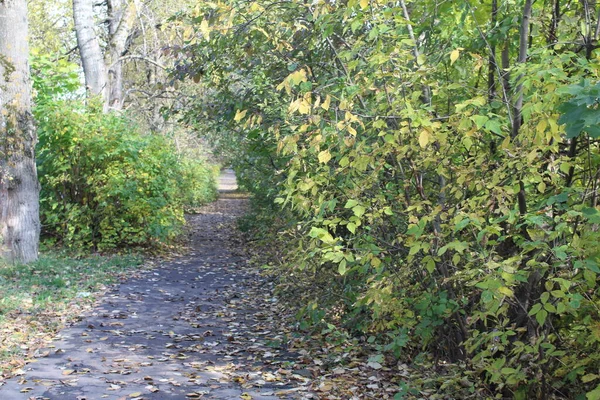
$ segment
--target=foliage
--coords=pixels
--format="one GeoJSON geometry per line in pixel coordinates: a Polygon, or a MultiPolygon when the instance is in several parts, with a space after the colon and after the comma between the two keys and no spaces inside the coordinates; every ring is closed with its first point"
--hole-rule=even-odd
{"type": "Polygon", "coordinates": [[[232,161],[247,186],[267,204],[281,204],[289,221],[279,235],[289,250],[279,271],[286,285],[298,285],[307,305],[306,319],[317,323],[336,316],[359,333],[378,337],[385,349],[397,356],[416,360],[421,350],[461,366],[437,389],[454,397],[505,396],[521,398],[596,396],[600,361],[596,349],[600,340],[598,276],[600,269],[598,192],[600,163],[597,127],[598,55],[593,42],[595,12],[575,3],[541,2],[518,2],[483,1],[476,8],[469,2],[384,2],[375,0],[307,3],[294,1],[245,3],[232,0],[220,4],[208,3],[186,17],[195,34],[189,37],[178,73],[206,86],[206,94],[187,117],[224,149],[236,149],[232,161]]]}
{"type": "Polygon", "coordinates": [[[69,79],[74,80],[71,66],[67,65],[56,70],[48,68],[47,60],[43,59],[35,65],[40,72],[35,82],[38,102],[35,112],[38,123],[38,167],[42,189],[41,196],[41,211],[44,234],[77,251],[93,248],[101,251],[126,246],[139,246],[168,241],[176,236],[183,223],[184,206],[197,206],[214,199],[216,193],[214,175],[203,159],[179,156],[172,142],[162,135],[143,135],[125,115],[102,113],[101,107],[92,102],[87,105],[78,100],[60,100],[73,91],[69,79]]]}
{"type": "Polygon", "coordinates": [[[183,205],[187,208],[196,208],[215,200],[218,196],[216,184],[216,179],[220,172],[219,166],[208,167],[203,159],[193,159],[189,157],[182,157],[179,166],[180,178],[179,185],[181,192],[183,205]]]}

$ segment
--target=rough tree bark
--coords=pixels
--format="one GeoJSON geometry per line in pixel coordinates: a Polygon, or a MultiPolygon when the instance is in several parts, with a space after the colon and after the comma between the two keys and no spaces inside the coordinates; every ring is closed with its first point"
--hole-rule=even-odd
{"type": "Polygon", "coordinates": [[[85,77],[86,89],[91,95],[100,95],[103,100],[104,106],[104,110],[108,111],[108,93],[109,93],[107,69],[103,58],[103,54],[96,34],[94,30],[94,13],[92,0],[73,0],[73,11],[77,41],[85,77]]]}
{"type": "Polygon", "coordinates": [[[34,150],[37,138],[31,108],[30,78],[28,61],[29,51],[27,39],[28,29],[26,0],[0,0],[0,257],[12,263],[17,262],[27,263],[37,259],[40,228],[39,213],[39,187],[36,168],[34,150]]]}

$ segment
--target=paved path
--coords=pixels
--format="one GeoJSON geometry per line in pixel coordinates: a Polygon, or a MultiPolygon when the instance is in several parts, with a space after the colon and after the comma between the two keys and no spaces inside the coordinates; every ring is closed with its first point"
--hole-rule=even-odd
{"type": "Polygon", "coordinates": [[[51,347],[40,353],[46,355],[25,366],[25,375],[7,381],[0,389],[0,400],[40,399],[65,400],[128,399],[253,399],[314,398],[309,389],[310,379],[292,367],[298,357],[285,351],[286,334],[273,328],[269,305],[275,302],[268,283],[246,264],[240,239],[235,234],[235,219],[243,213],[246,200],[233,194],[235,178],[230,170],[223,174],[220,200],[204,208],[201,213],[190,217],[192,250],[189,254],[144,272],[107,293],[94,311],[75,325],[63,330],[51,347]]]}

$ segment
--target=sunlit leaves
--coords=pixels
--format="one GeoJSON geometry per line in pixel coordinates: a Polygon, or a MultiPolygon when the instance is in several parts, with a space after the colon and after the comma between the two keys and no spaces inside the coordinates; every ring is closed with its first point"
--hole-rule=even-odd
{"type": "Polygon", "coordinates": [[[458,59],[460,55],[460,50],[462,49],[455,49],[450,53],[450,57],[451,65],[453,65],[458,59]]]}
{"type": "MultiPolygon", "coordinates": [[[[235,109],[253,109],[249,113],[269,113],[270,134],[262,142],[254,141],[249,154],[263,156],[260,176],[267,176],[276,164],[269,189],[291,214],[289,224],[299,229],[286,232],[294,245],[281,272],[296,271],[295,264],[316,273],[306,281],[322,283],[345,300],[331,301],[331,310],[343,303],[342,321],[354,320],[354,314],[368,311],[370,318],[360,318],[360,331],[388,333],[408,326],[403,345],[390,344],[392,349],[406,351],[427,348],[448,355],[463,344],[488,381],[511,390],[529,385],[537,372],[522,368],[508,356],[498,368],[489,366],[496,361],[487,351],[530,355],[518,343],[543,343],[564,351],[568,344],[549,335],[551,327],[570,338],[574,321],[563,319],[569,313],[574,320],[587,301],[576,296],[593,286],[597,275],[591,249],[598,233],[590,227],[596,216],[588,207],[594,192],[593,176],[598,164],[594,132],[596,107],[591,91],[581,94],[586,103],[583,109],[565,106],[559,125],[558,104],[574,101],[580,93],[566,88],[579,80],[577,74],[598,75],[596,61],[556,47],[549,51],[544,34],[532,35],[528,61],[515,66],[520,9],[502,7],[492,24],[492,4],[489,0],[476,7],[468,3],[444,2],[435,7],[427,2],[405,2],[392,3],[352,0],[347,5],[319,2],[305,6],[265,9],[265,16],[253,11],[242,21],[253,20],[256,29],[266,29],[269,41],[261,41],[262,54],[234,58],[232,65],[239,66],[229,84],[238,87],[238,73],[254,98],[241,107],[239,98],[230,97],[235,109]],[[515,92],[518,83],[525,89],[521,129],[513,133],[515,92]],[[567,139],[579,129],[590,134],[590,143],[579,142],[574,156],[569,155],[567,139]],[[463,343],[444,334],[457,326],[463,343]],[[559,287],[557,279],[572,280],[582,286],[559,287]],[[490,64],[490,48],[495,47],[496,65],[490,64]],[[567,176],[574,176],[568,191],[563,190],[567,176]],[[539,275],[544,277],[530,288],[527,282],[539,275]],[[539,298],[544,291],[552,296],[543,304],[539,298]],[[343,275],[343,284],[329,277],[343,275]],[[531,323],[540,328],[531,337],[531,323]],[[557,284],[548,290],[543,281],[557,284]],[[581,157],[586,148],[590,158],[581,157]],[[510,65],[502,65],[502,55],[510,65]]],[[[547,21],[546,8],[534,4],[534,22],[547,21]]],[[[560,34],[571,35],[567,23],[560,34]]],[[[582,332],[590,327],[586,321],[580,325],[582,332]]],[[[233,45],[220,53],[231,55],[233,45]]],[[[542,33],[547,25],[535,25],[542,33]]]]}
{"type": "Polygon", "coordinates": [[[205,18],[201,23],[199,29],[205,39],[208,40],[210,39],[210,31],[211,31],[207,20],[205,18]]]}
{"type": "Polygon", "coordinates": [[[247,110],[238,110],[237,109],[236,114],[234,118],[234,121],[238,122],[242,120],[246,115],[247,114],[247,110]]]}
{"type": "Polygon", "coordinates": [[[320,163],[326,164],[330,161],[332,156],[328,150],[323,150],[325,151],[321,151],[318,155],[318,159],[320,163]]]}
{"type": "Polygon", "coordinates": [[[424,149],[431,140],[431,133],[428,129],[424,129],[420,131],[419,138],[418,137],[419,145],[424,149]]]}

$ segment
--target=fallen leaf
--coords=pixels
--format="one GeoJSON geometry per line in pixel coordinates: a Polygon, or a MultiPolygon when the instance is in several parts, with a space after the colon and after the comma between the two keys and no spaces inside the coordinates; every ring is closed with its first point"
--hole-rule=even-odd
{"type": "Polygon", "coordinates": [[[367,365],[369,367],[377,370],[382,368],[382,365],[380,363],[376,362],[368,362],[367,365]]]}

